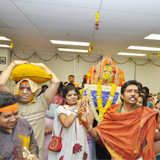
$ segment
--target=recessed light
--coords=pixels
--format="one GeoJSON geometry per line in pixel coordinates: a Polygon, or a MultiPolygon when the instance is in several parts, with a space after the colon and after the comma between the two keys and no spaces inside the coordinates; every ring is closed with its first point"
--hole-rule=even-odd
{"type": "Polygon", "coordinates": [[[137,46],[130,46],[126,49],[130,49],[141,50],[154,51],[160,51],[160,48],[151,47],[137,46]]]}
{"type": "Polygon", "coordinates": [[[0,43],[0,47],[11,48],[9,45],[1,44],[0,43]]]}
{"type": "Polygon", "coordinates": [[[123,52],[119,52],[118,55],[125,55],[138,56],[146,56],[146,54],[136,53],[129,53],[123,52]]]}
{"type": "Polygon", "coordinates": [[[63,51],[72,52],[88,52],[88,50],[84,50],[76,49],[72,49],[62,48],[58,48],[59,51],[63,51]]]}
{"type": "Polygon", "coordinates": [[[82,42],[70,41],[65,41],[53,40],[49,40],[54,44],[59,44],[68,45],[72,45],[85,46],[89,46],[90,43],[86,42],[82,42]]]}
{"type": "Polygon", "coordinates": [[[0,36],[0,40],[8,41],[12,41],[11,40],[3,36],[0,36]]]}
{"type": "Polygon", "coordinates": [[[144,39],[159,40],[160,40],[160,34],[151,34],[148,36],[144,37],[144,39]]]}

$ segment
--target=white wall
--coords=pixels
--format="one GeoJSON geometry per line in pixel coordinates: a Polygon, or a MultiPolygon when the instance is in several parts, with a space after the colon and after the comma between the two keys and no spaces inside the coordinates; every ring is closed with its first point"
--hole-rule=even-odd
{"type": "MultiPolygon", "coordinates": [[[[115,63],[117,66],[123,70],[125,77],[125,81],[127,81],[133,79],[134,79],[142,83],[143,86],[147,86],[149,89],[151,94],[152,93],[156,93],[160,91],[160,82],[159,84],[160,78],[160,67],[156,66],[151,63],[149,63],[143,66],[140,66],[136,65],[132,62],[128,62],[125,64],[117,64],[115,63]]],[[[130,58],[118,58],[112,57],[118,62],[124,62],[130,58]]],[[[141,60],[133,59],[136,60],[136,63],[141,64],[143,64],[147,62],[147,58],[146,60],[141,60]]],[[[154,63],[160,65],[160,61],[158,60],[153,60],[154,63]]]]}
{"type": "MultiPolygon", "coordinates": [[[[72,74],[75,75],[75,81],[81,85],[83,75],[87,74],[90,68],[94,65],[98,64],[99,61],[94,63],[89,63],[84,61],[80,58],[78,64],[78,59],[77,57],[75,61],[66,62],[62,60],[58,57],[57,59],[55,58],[49,61],[42,61],[36,56],[35,58],[34,56],[26,61],[31,62],[39,63],[42,62],[48,66],[57,76],[62,82],[68,81],[68,75],[72,74]]],[[[151,93],[155,93],[159,92],[160,86],[159,82],[160,78],[160,67],[155,66],[151,63],[149,63],[143,66],[138,66],[136,65],[132,62],[128,62],[124,64],[118,64],[114,63],[123,70],[125,77],[125,81],[131,80],[134,79],[142,83],[143,86],[147,86],[150,90],[151,93]]],[[[112,57],[114,60],[120,63],[127,61],[130,58],[126,58],[112,57]]],[[[84,59],[91,61],[97,60],[99,56],[83,56],[84,59]]],[[[30,56],[32,53],[28,54],[24,53],[14,53],[18,56],[22,58],[26,58],[30,56]]],[[[53,55],[54,54],[46,54],[42,55],[40,54],[38,55],[43,57],[42,58],[46,59],[50,59],[53,55]]],[[[62,58],[69,60],[75,57],[73,56],[75,55],[61,55],[62,58]]],[[[138,64],[142,64],[146,62],[148,60],[140,60],[134,59],[138,64]]],[[[6,51],[6,57],[8,51],[0,49],[0,56],[3,56],[6,51]]],[[[153,62],[160,65],[160,61],[158,60],[153,60],[153,62]]],[[[0,65],[1,70],[3,70],[6,66],[7,65],[0,65]]],[[[11,60],[14,60],[19,59],[13,55],[11,60]]],[[[49,84],[49,82],[45,84],[49,84]]],[[[9,59],[9,58],[10,57],[6,58],[9,59]]]]}

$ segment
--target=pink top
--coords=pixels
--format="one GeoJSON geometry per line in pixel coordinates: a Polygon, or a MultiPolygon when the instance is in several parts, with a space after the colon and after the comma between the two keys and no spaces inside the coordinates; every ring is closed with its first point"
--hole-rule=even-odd
{"type": "Polygon", "coordinates": [[[63,102],[63,98],[64,97],[61,96],[53,98],[52,102],[50,103],[59,104],[57,103],[62,103],[63,102]]]}

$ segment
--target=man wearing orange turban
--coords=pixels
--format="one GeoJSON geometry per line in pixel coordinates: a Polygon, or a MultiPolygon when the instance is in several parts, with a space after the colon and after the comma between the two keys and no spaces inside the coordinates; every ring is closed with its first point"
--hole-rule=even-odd
{"type": "Polygon", "coordinates": [[[68,77],[69,83],[66,83],[65,86],[66,86],[71,83],[74,84],[74,85],[77,89],[79,86],[79,84],[74,81],[74,76],[73,75],[69,75],[68,77]]]}
{"type": "Polygon", "coordinates": [[[18,103],[19,97],[15,96],[8,92],[4,91],[0,91],[0,159],[5,159],[9,160],[18,159],[23,159],[23,148],[26,147],[30,152],[31,156],[33,156],[35,160],[38,160],[38,153],[39,151],[37,143],[34,137],[33,131],[31,126],[29,124],[25,119],[19,118],[18,105],[18,103]]]}

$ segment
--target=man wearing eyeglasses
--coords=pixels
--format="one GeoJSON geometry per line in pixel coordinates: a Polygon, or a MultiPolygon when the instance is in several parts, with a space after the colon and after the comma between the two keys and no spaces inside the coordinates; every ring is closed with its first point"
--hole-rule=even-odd
{"type": "MultiPolygon", "coordinates": [[[[41,88],[38,84],[31,80],[27,78],[26,78],[22,80],[17,83],[14,89],[14,94],[21,96],[20,101],[18,104],[20,117],[21,117],[27,120],[30,124],[32,126],[36,141],[37,141],[39,149],[39,160],[43,160],[43,147],[44,143],[45,123],[45,118],[46,112],[52,100],[56,94],[59,86],[60,81],[59,80],[56,76],[47,66],[42,63],[31,63],[40,67],[46,71],[47,73],[52,75],[52,79],[50,81],[50,85],[46,90],[44,93],[37,97],[36,97],[39,93],[41,89],[41,88]]],[[[0,78],[0,91],[10,91],[9,86],[8,88],[7,83],[13,70],[15,66],[22,64],[29,63],[26,61],[19,61],[15,60],[17,61],[12,61],[8,67],[1,73],[0,78]]]]}

